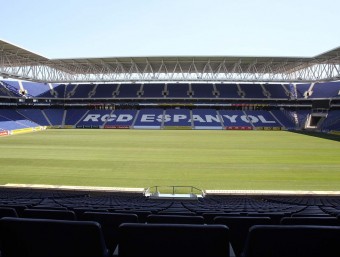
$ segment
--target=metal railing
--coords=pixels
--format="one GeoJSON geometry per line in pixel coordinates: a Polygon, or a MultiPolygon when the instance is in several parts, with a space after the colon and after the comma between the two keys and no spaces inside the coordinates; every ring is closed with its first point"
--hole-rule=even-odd
{"type": "Polygon", "coordinates": [[[144,191],[144,195],[147,196],[157,196],[162,194],[179,195],[183,194],[187,194],[198,197],[196,196],[204,197],[205,195],[204,191],[196,187],[192,186],[153,186],[148,188],[144,191]]]}

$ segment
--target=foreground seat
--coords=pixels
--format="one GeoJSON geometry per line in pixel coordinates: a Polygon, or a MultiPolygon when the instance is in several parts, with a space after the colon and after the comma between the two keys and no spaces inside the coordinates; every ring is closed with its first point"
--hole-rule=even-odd
{"type": "Polygon", "coordinates": [[[282,217],[280,224],[283,225],[311,225],[330,226],[340,226],[340,221],[335,217],[284,217],[283,219],[282,217]]]}
{"type": "Polygon", "coordinates": [[[127,223],[120,226],[119,245],[119,256],[156,256],[160,257],[165,256],[222,256],[229,256],[229,229],[223,225],[198,225],[176,224],[131,224],[127,223]]]}
{"type": "Polygon", "coordinates": [[[105,244],[100,225],[96,222],[84,221],[83,222],[77,221],[50,220],[44,219],[11,218],[4,218],[0,220],[0,238],[2,242],[2,257],[11,256],[108,256],[108,251],[105,244]]]}
{"type": "Polygon", "coordinates": [[[97,212],[86,212],[81,216],[81,220],[88,221],[96,221],[101,225],[106,244],[109,249],[111,253],[113,253],[118,243],[118,230],[120,225],[124,223],[138,223],[138,217],[136,214],[120,213],[97,212]]]}
{"type": "Polygon", "coordinates": [[[40,209],[25,209],[23,212],[23,217],[26,218],[48,219],[67,220],[76,220],[76,216],[74,212],[69,210],[60,210],[40,209]]]}
{"type": "Polygon", "coordinates": [[[340,250],[339,246],[340,238],[340,226],[321,226],[299,225],[255,225],[250,230],[242,257],[291,257],[296,256],[301,257],[322,256],[333,257],[340,256],[340,250]]]}
{"type": "Polygon", "coordinates": [[[18,215],[15,209],[16,208],[6,207],[0,207],[0,218],[7,217],[18,217],[18,215]]]}
{"type": "Polygon", "coordinates": [[[138,216],[138,219],[140,223],[145,223],[148,216],[152,214],[152,212],[151,211],[133,210],[115,210],[114,214],[115,213],[123,213],[134,214],[138,216]]]}
{"type": "Polygon", "coordinates": [[[219,216],[222,217],[239,217],[244,216],[246,215],[241,215],[241,213],[231,213],[215,212],[210,212],[206,213],[203,213],[202,216],[204,217],[206,225],[207,224],[214,224],[214,221],[215,217],[219,216]]]}
{"type": "Polygon", "coordinates": [[[214,224],[221,224],[225,225],[229,228],[230,232],[230,241],[236,256],[240,256],[240,255],[243,250],[248,234],[250,228],[255,225],[271,225],[272,223],[271,219],[268,217],[230,217],[218,216],[214,218],[214,224]]]}
{"type": "Polygon", "coordinates": [[[3,207],[14,208],[18,216],[18,217],[22,217],[22,215],[23,211],[29,207],[30,206],[18,204],[9,204],[5,206],[0,206],[3,207]]]}

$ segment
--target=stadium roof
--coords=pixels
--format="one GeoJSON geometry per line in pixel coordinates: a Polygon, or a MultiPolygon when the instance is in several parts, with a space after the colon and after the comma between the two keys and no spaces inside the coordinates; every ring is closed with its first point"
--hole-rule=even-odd
{"type": "Polygon", "coordinates": [[[61,83],[76,82],[111,82],[134,81],[193,81],[202,82],[211,81],[284,82],[299,82],[322,81],[340,80],[340,47],[313,57],[271,57],[221,56],[187,56],[141,57],[116,57],[94,58],[50,59],[4,41],[0,40],[0,75],[5,77],[44,82],[57,82],[61,83]]]}

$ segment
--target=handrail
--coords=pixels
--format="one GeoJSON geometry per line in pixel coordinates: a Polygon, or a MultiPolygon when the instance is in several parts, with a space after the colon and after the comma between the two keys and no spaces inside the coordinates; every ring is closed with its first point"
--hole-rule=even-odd
{"type": "Polygon", "coordinates": [[[155,186],[149,187],[144,191],[144,195],[146,196],[151,195],[155,196],[161,194],[160,189],[165,189],[165,192],[162,190],[164,193],[170,193],[173,195],[178,194],[182,194],[180,193],[176,193],[179,191],[176,189],[190,189],[186,191],[187,195],[189,193],[192,195],[201,195],[203,198],[205,195],[205,191],[194,186],[161,186],[157,185],[155,186]],[[166,189],[170,189],[171,190],[166,190],[166,189]]]}

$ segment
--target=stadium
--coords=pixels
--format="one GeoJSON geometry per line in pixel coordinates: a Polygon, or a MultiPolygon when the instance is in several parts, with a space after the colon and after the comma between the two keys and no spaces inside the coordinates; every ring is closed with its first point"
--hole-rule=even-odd
{"type": "Polygon", "coordinates": [[[0,189],[1,245],[0,250],[3,256],[29,255],[68,256],[72,255],[135,256],[338,256],[337,243],[340,237],[340,47],[312,57],[260,57],[216,56],[129,57],[50,59],[4,41],[0,41],[0,126],[1,168],[0,189]],[[60,234],[69,233],[71,238],[60,240],[60,234]],[[41,232],[29,233],[36,228],[41,232]]]}

